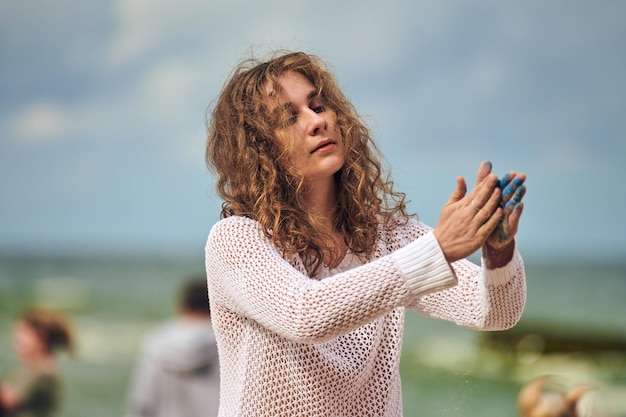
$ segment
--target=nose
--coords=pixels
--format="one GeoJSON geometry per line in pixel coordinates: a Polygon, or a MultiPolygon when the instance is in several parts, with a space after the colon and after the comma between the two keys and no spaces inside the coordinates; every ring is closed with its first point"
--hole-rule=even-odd
{"type": "Polygon", "coordinates": [[[308,133],[313,136],[318,134],[322,131],[325,131],[327,127],[327,120],[323,117],[322,113],[318,113],[310,109],[308,112],[309,116],[308,133]]]}

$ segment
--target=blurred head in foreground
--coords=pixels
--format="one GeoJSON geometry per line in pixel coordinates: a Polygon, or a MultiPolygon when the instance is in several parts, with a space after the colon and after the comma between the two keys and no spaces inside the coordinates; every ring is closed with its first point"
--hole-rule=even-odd
{"type": "Polygon", "coordinates": [[[549,376],[542,376],[527,384],[520,392],[518,399],[518,406],[521,417],[584,417],[580,414],[579,405],[580,401],[583,396],[591,387],[587,385],[578,385],[572,388],[566,393],[554,390],[546,389],[546,385],[552,380],[549,376]]]}

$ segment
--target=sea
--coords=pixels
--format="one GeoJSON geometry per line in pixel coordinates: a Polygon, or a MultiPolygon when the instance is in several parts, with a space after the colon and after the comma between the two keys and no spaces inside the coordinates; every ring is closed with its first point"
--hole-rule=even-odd
{"type": "MultiPolygon", "coordinates": [[[[523,317],[515,329],[522,329],[508,339],[507,343],[493,343],[493,332],[481,332],[460,327],[452,323],[423,317],[415,312],[407,312],[401,367],[404,416],[442,417],[447,416],[518,417],[517,396],[524,385],[541,376],[551,375],[550,390],[565,392],[577,385],[588,385],[590,389],[580,402],[581,417],[626,417],[626,260],[601,261],[525,259],[527,275],[528,297],[523,317]],[[559,334],[565,342],[548,346],[551,338],[559,334]],[[574,335],[578,345],[570,341],[567,335],[574,335]]],[[[75,330],[78,348],[74,357],[62,356],[59,362],[65,386],[61,417],[121,417],[125,415],[128,387],[141,338],[160,321],[169,318],[174,313],[177,290],[185,280],[203,277],[203,259],[151,258],[26,257],[0,256],[0,377],[17,362],[10,343],[13,321],[21,311],[34,305],[60,309],[70,317],[75,330]]]]}

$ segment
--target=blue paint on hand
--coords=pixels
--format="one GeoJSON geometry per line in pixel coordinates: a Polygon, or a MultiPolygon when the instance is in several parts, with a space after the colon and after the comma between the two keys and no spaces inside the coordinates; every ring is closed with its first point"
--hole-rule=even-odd
{"type": "Polygon", "coordinates": [[[517,177],[513,179],[508,172],[498,182],[498,186],[501,190],[501,197],[499,206],[507,210],[511,209],[516,204],[520,202],[526,191],[526,187],[523,185],[524,179],[517,177]]]}
{"type": "Polygon", "coordinates": [[[507,173],[498,181],[498,185],[496,186],[502,190],[508,185],[511,179],[509,173],[507,173]]]}

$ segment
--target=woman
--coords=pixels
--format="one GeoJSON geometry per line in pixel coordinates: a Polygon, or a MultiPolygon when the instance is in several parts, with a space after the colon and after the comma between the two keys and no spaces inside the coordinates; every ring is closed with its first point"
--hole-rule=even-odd
{"type": "Polygon", "coordinates": [[[487,161],[479,166],[476,188],[467,194],[464,178],[457,177],[457,185],[434,230],[406,214],[404,194],[394,191],[392,182],[384,177],[369,132],[318,58],[302,53],[286,53],[265,62],[244,62],[239,66],[218,97],[210,122],[206,155],[208,165],[217,175],[217,189],[224,201],[221,220],[212,227],[205,249],[210,299],[221,364],[220,416],[250,415],[283,416],[402,416],[402,406],[399,366],[405,308],[415,309],[426,316],[449,320],[466,327],[487,330],[510,328],[519,320],[525,301],[525,273],[514,240],[523,206],[525,175],[511,171],[499,182],[487,161]],[[482,268],[462,259],[482,248],[482,268]]]}
{"type": "Polygon", "coordinates": [[[62,316],[49,310],[31,310],[22,315],[15,321],[13,336],[13,346],[21,365],[7,375],[6,379],[0,384],[0,415],[14,417],[44,417],[53,416],[58,410],[61,398],[61,380],[57,370],[55,357],[58,352],[64,350],[71,353],[73,349],[73,335],[69,322],[62,316]]]}

